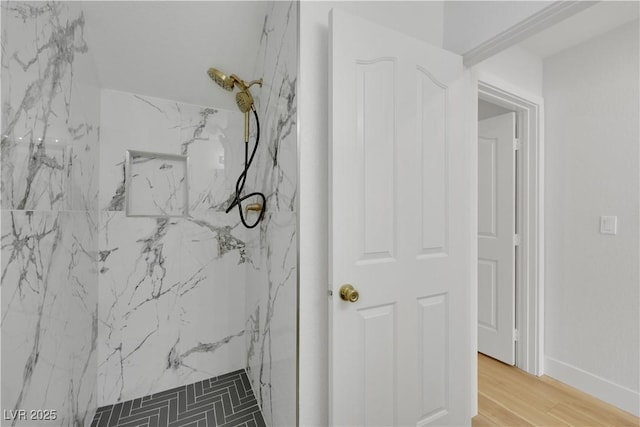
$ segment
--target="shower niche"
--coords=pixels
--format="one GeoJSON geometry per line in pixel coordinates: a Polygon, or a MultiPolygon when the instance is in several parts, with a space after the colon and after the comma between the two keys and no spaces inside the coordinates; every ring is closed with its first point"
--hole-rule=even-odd
{"type": "MultiPolygon", "coordinates": [[[[2,147],[2,408],[55,408],[58,417],[45,425],[104,425],[185,422],[197,425],[296,425],[297,177],[296,133],[297,2],[3,2],[2,147]],[[242,75],[263,77],[263,85],[252,87],[256,113],[260,118],[260,143],[246,178],[245,192],[263,192],[263,218],[253,230],[243,227],[235,208],[228,214],[245,161],[245,116],[206,73],[208,65],[217,63],[242,75]],[[225,39],[237,17],[252,27],[229,47],[225,39]],[[65,141],[64,150],[52,151],[55,139],[65,141]]],[[[1,425],[29,426],[29,420],[4,420],[1,425]]],[[[249,220],[257,218],[257,212],[241,207],[249,220]]],[[[251,126],[249,148],[253,148],[256,129],[251,126]]]]}
{"type": "Polygon", "coordinates": [[[130,217],[188,217],[188,156],[127,150],[126,155],[125,177],[126,187],[126,214],[130,217]]]}

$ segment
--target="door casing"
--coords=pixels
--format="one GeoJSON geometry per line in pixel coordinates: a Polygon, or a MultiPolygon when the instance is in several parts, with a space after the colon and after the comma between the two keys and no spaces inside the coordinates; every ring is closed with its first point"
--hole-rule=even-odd
{"type": "MultiPolygon", "coordinates": [[[[516,344],[516,367],[537,376],[543,375],[544,345],[544,157],[544,102],[542,97],[527,92],[490,74],[473,70],[473,84],[474,100],[481,99],[517,112],[518,116],[517,124],[521,148],[518,163],[517,211],[521,242],[517,252],[516,301],[516,327],[519,332],[519,339],[516,344]]],[[[471,362],[473,375],[472,396],[472,413],[477,415],[477,302],[478,294],[477,272],[473,282],[471,300],[475,303],[471,306],[473,323],[473,358],[471,362]]],[[[478,117],[476,108],[472,120],[477,132],[478,117]]],[[[474,145],[472,156],[477,166],[478,152],[474,145]]],[[[473,227],[477,235],[477,213],[475,211],[473,227]]],[[[477,206],[477,181],[474,187],[474,202],[477,206]]],[[[477,260],[477,246],[474,250],[477,260]]],[[[477,177],[477,169],[473,175],[477,177]]]]}

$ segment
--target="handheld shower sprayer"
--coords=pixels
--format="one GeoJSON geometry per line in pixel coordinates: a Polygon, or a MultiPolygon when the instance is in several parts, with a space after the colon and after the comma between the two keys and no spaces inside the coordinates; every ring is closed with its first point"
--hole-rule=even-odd
{"type": "Polygon", "coordinates": [[[262,79],[254,80],[247,83],[234,74],[227,76],[219,70],[215,68],[209,68],[207,73],[212,80],[225,90],[232,91],[237,84],[240,90],[236,95],[236,103],[241,112],[245,113],[254,108],[254,100],[249,90],[250,87],[257,84],[261,87],[263,83],[262,79]]]}
{"type": "Polygon", "coordinates": [[[226,214],[237,205],[241,221],[246,228],[253,228],[257,226],[263,218],[266,202],[266,198],[263,193],[255,192],[242,196],[248,171],[256,153],[260,137],[260,128],[259,119],[254,104],[254,99],[250,91],[250,87],[256,84],[262,86],[262,79],[254,80],[247,83],[234,74],[227,76],[219,70],[215,68],[209,68],[207,73],[214,82],[224,89],[231,92],[235,86],[239,86],[239,91],[236,95],[236,104],[245,117],[245,152],[244,169],[236,182],[235,196],[229,207],[226,210],[226,214]],[[256,124],[256,134],[255,143],[250,156],[248,154],[248,150],[250,135],[250,112],[253,112],[256,124]],[[255,211],[259,212],[257,221],[251,225],[246,222],[245,216],[250,211],[255,211]],[[242,201],[255,196],[259,197],[261,202],[249,204],[244,213],[242,207],[242,201]]]}

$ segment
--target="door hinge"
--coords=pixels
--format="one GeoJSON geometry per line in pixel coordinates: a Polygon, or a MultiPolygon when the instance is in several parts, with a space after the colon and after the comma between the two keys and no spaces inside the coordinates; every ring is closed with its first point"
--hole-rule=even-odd
{"type": "Polygon", "coordinates": [[[513,238],[514,246],[520,246],[521,244],[521,236],[518,234],[514,234],[514,240],[513,238]]]}
{"type": "Polygon", "coordinates": [[[515,329],[514,328],[513,339],[516,342],[520,340],[520,335],[519,330],[515,329]]]}
{"type": "Polygon", "coordinates": [[[520,150],[522,147],[522,143],[520,139],[519,138],[515,138],[517,139],[514,139],[514,150],[520,150]]]}

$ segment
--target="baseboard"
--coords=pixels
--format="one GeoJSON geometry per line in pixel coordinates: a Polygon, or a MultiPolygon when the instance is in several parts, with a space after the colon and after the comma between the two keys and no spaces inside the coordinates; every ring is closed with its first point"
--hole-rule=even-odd
{"type": "Polygon", "coordinates": [[[545,374],[595,397],[632,414],[636,416],[640,416],[640,393],[617,384],[576,367],[550,357],[545,357],[545,361],[544,370],[545,374]]]}

